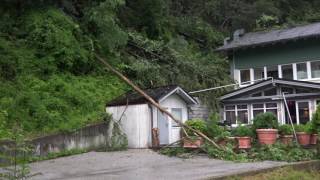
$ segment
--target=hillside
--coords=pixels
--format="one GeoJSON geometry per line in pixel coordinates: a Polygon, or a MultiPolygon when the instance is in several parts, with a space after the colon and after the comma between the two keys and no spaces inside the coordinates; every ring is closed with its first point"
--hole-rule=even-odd
{"type": "MultiPolygon", "coordinates": [[[[227,84],[231,82],[228,76],[228,64],[225,57],[214,52],[215,48],[223,42],[224,37],[229,36],[232,31],[241,27],[250,30],[260,30],[316,21],[320,19],[320,14],[318,10],[320,3],[315,0],[285,0],[277,1],[257,0],[201,0],[197,1],[185,0],[172,1],[168,0],[95,0],[91,1],[79,0],[61,0],[57,1],[29,0],[4,0],[1,4],[0,13],[0,137],[6,136],[6,131],[14,126],[15,122],[19,122],[25,131],[31,134],[42,134],[60,131],[68,131],[102,119],[105,103],[129,89],[124,83],[104,69],[102,65],[94,59],[94,52],[98,53],[109,61],[115,67],[126,75],[141,87],[145,88],[169,84],[179,84],[187,90],[194,90],[227,84]]],[[[221,95],[224,90],[201,94],[214,111],[219,103],[214,99],[221,95]]]]}

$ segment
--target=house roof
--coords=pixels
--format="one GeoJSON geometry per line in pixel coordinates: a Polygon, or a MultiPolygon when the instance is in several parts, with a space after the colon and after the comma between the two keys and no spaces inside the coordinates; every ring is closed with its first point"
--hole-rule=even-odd
{"type": "MultiPolygon", "coordinates": [[[[148,89],[144,89],[144,92],[154,99],[155,101],[159,102],[161,101],[172,94],[175,93],[185,100],[187,104],[197,104],[197,101],[192,97],[185,91],[180,87],[176,85],[167,85],[169,86],[164,86],[148,89]]],[[[138,93],[134,91],[130,91],[125,94],[109,102],[108,102],[106,106],[119,106],[126,105],[143,104],[148,103],[148,100],[138,93]]]]}
{"type": "Polygon", "coordinates": [[[316,23],[314,23],[307,25],[284,29],[268,31],[252,32],[244,34],[235,40],[233,40],[230,42],[225,43],[223,46],[218,48],[217,51],[227,51],[242,48],[256,46],[260,46],[264,45],[293,40],[303,39],[320,36],[320,22],[316,23]]]}
{"type": "Polygon", "coordinates": [[[292,80],[282,79],[276,79],[272,78],[274,79],[269,79],[261,81],[257,83],[241,88],[230,92],[220,97],[220,100],[224,100],[234,98],[232,97],[238,96],[245,93],[258,91],[256,90],[259,89],[263,89],[267,86],[273,85],[274,86],[278,84],[279,85],[283,85],[299,87],[315,89],[320,89],[320,83],[316,83],[305,81],[292,80]]]}

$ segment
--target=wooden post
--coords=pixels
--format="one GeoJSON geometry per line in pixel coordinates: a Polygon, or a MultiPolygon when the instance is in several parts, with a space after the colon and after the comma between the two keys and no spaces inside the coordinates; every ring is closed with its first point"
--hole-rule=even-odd
{"type": "Polygon", "coordinates": [[[173,115],[164,108],[160,106],[160,105],[141,89],[137,86],[130,80],[121,73],[112,67],[110,64],[97,54],[95,54],[96,58],[103,64],[111,71],[118,76],[134,89],[136,91],[147,99],[150,103],[156,107],[163,113],[169,116],[169,117],[183,128],[184,128],[188,129],[192,131],[196,134],[200,136],[208,141],[214,146],[217,148],[222,149],[219,145],[218,145],[212,140],[204,134],[203,133],[188,126],[184,124],[173,116],[173,115]]]}
{"type": "Polygon", "coordinates": [[[159,133],[158,128],[152,128],[152,147],[156,148],[160,147],[159,137],[159,133]]]}

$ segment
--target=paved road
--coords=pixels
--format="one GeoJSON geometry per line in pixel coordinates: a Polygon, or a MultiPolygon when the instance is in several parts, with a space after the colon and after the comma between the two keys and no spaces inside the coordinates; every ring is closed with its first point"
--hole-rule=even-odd
{"type": "Polygon", "coordinates": [[[119,152],[90,152],[84,154],[44,161],[31,164],[32,173],[40,173],[31,179],[38,180],[54,180],[58,179],[71,180],[106,180],[110,179],[121,180],[132,180],[181,179],[203,179],[225,175],[273,167],[285,164],[285,163],[267,161],[254,163],[236,163],[223,161],[219,160],[209,159],[205,157],[196,157],[188,159],[183,159],[161,155],[151,150],[131,150],[119,152]]]}

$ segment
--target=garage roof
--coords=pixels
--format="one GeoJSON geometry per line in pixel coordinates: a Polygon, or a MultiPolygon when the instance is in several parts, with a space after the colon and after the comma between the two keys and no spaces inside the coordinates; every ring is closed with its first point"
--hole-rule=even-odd
{"type": "MultiPolygon", "coordinates": [[[[144,92],[154,99],[155,101],[159,102],[174,93],[175,93],[183,99],[188,104],[197,104],[197,101],[193,98],[185,91],[180,87],[177,85],[167,85],[169,86],[164,86],[148,89],[144,89],[144,92]]],[[[143,104],[148,103],[147,99],[138,93],[134,91],[130,91],[125,94],[115,99],[110,102],[108,102],[106,106],[119,106],[126,105],[143,104]]]]}

